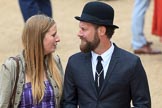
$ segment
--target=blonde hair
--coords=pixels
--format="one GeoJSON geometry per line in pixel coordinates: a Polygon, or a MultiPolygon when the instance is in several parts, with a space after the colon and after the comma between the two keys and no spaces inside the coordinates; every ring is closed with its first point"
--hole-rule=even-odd
{"type": "Polygon", "coordinates": [[[48,62],[47,60],[49,70],[54,78],[59,89],[59,93],[61,96],[62,88],[62,79],[59,71],[53,58],[52,53],[45,56],[44,53],[43,40],[45,36],[45,34],[55,23],[55,21],[49,17],[44,15],[35,15],[30,18],[27,21],[24,27],[22,37],[22,43],[24,47],[24,55],[26,66],[26,74],[29,79],[31,82],[32,87],[32,91],[33,99],[34,103],[38,103],[43,99],[45,87],[44,83],[45,71],[45,58],[47,58],[48,62]]]}

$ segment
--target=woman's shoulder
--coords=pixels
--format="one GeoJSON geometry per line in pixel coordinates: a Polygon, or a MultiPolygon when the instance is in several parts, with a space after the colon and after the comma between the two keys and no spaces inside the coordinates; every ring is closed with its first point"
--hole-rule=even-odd
{"type": "Polygon", "coordinates": [[[10,70],[16,66],[16,63],[13,57],[10,57],[6,59],[3,63],[1,67],[1,71],[3,70],[7,70],[5,69],[10,70]]]}
{"type": "Polygon", "coordinates": [[[60,55],[54,55],[54,59],[56,63],[59,70],[60,70],[61,74],[64,74],[64,71],[61,60],[59,56],[60,55]]]}
{"type": "Polygon", "coordinates": [[[61,61],[59,55],[54,55],[54,59],[57,63],[61,63],[61,61]]]}
{"type": "Polygon", "coordinates": [[[16,56],[9,57],[1,64],[0,73],[7,72],[5,71],[11,72],[15,71],[18,64],[18,63],[21,64],[20,61],[22,61],[22,54],[20,54],[16,56]]]}
{"type": "Polygon", "coordinates": [[[7,83],[14,81],[16,70],[16,63],[14,59],[10,57],[8,58],[7,58],[1,66],[0,71],[0,77],[1,81],[0,79],[0,84],[5,83],[7,85],[9,84],[7,83]]]}

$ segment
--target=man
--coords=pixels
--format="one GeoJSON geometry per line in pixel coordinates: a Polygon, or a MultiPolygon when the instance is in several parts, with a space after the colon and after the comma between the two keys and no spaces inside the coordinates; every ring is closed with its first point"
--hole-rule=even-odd
{"type": "Polygon", "coordinates": [[[77,108],[79,105],[79,108],[131,108],[131,100],[134,108],[151,108],[151,102],[149,90],[148,83],[145,71],[141,63],[140,58],[118,47],[112,42],[110,41],[115,29],[119,27],[113,24],[114,14],[114,10],[110,5],[100,2],[88,2],[85,6],[82,12],[81,17],[74,17],[81,22],[79,24],[80,30],[78,35],[81,40],[80,48],[82,52],[75,54],[70,57],[66,67],[63,91],[63,96],[61,102],[61,108],[77,108]]]}
{"type": "Polygon", "coordinates": [[[133,12],[132,25],[132,46],[135,54],[162,54],[162,52],[158,50],[153,49],[151,48],[152,42],[147,41],[144,33],[144,19],[145,15],[150,3],[150,0],[135,0],[134,8],[133,12]]]}

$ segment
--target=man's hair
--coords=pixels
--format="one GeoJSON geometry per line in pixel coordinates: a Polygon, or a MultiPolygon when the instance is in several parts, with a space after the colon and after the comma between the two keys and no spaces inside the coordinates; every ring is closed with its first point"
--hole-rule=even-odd
{"type": "Polygon", "coordinates": [[[106,26],[106,35],[107,35],[109,39],[111,39],[114,33],[115,29],[114,27],[110,26],[106,26]]]}
{"type": "MultiPolygon", "coordinates": [[[[105,26],[106,28],[106,34],[109,39],[111,39],[114,33],[115,29],[115,27],[109,26],[105,26]]],[[[97,29],[99,29],[97,28],[101,26],[101,25],[93,24],[96,30],[97,29]]]]}

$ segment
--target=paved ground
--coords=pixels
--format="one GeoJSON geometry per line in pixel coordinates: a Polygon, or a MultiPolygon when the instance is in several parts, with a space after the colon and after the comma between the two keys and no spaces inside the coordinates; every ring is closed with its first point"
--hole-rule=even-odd
{"type": "MultiPolygon", "coordinates": [[[[76,35],[78,30],[78,21],[75,20],[73,16],[80,15],[80,14],[85,3],[91,0],[52,0],[54,16],[55,21],[56,20],[58,27],[58,34],[60,35],[61,41],[58,46],[58,48],[57,52],[60,56],[61,57],[64,68],[65,68],[68,57],[72,54],[79,51],[79,43],[80,41],[76,35]]],[[[16,0],[1,0],[0,3],[0,16],[1,14],[0,21],[0,63],[4,63],[3,62],[7,57],[16,55],[17,54],[21,51],[21,34],[24,23],[19,9],[18,1],[16,0]]],[[[131,41],[131,21],[132,9],[134,0],[109,0],[104,2],[110,4],[114,7],[115,11],[115,22],[113,22],[121,28],[117,30],[116,30],[115,34],[113,37],[112,41],[116,43],[119,46],[131,52],[132,52],[130,41],[131,41]]],[[[150,56],[152,55],[139,55],[141,59],[145,69],[148,77],[151,94],[152,100],[152,108],[162,108],[162,101],[161,103],[162,95],[162,85],[161,87],[162,79],[162,55],[150,56]]],[[[158,38],[154,36],[151,35],[152,11],[153,13],[153,1],[152,1],[149,9],[146,16],[145,27],[145,33],[147,37],[147,39],[153,41],[154,43],[152,47],[154,48],[161,49],[162,51],[162,43],[160,43],[158,38]]]]}

